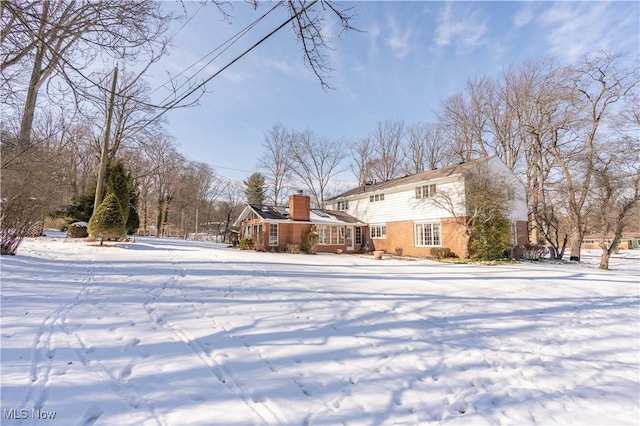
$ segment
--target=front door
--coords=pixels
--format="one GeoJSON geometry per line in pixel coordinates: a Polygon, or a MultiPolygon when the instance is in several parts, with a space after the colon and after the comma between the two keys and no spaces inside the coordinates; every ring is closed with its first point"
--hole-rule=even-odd
{"type": "Polygon", "coordinates": [[[353,227],[346,227],[345,232],[345,241],[346,247],[348,251],[354,251],[354,241],[353,234],[354,236],[354,231],[353,227]]]}

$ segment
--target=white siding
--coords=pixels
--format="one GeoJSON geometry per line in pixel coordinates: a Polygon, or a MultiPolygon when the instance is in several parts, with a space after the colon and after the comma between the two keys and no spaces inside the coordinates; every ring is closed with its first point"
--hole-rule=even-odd
{"type": "MultiPolygon", "coordinates": [[[[433,200],[429,198],[421,199],[415,199],[415,187],[422,185],[422,183],[398,188],[392,188],[392,192],[386,190],[384,201],[370,202],[369,197],[372,193],[364,193],[357,199],[350,199],[347,213],[367,223],[382,223],[411,220],[416,221],[428,221],[453,216],[450,212],[434,204],[433,200]]],[[[460,209],[461,205],[461,185],[455,182],[437,184],[437,191],[450,194],[460,209]]]]}
{"type": "MultiPolygon", "coordinates": [[[[448,208],[443,208],[436,206],[431,198],[415,199],[415,188],[427,184],[436,184],[438,194],[446,193],[454,201],[456,214],[462,217],[465,213],[464,207],[464,189],[459,176],[450,176],[445,178],[431,179],[386,190],[364,192],[347,198],[349,208],[345,212],[366,223],[375,224],[409,220],[418,222],[436,220],[453,216],[448,208]],[[370,201],[370,195],[384,194],[384,201],[370,201]]],[[[506,178],[513,186],[515,194],[510,219],[526,221],[528,217],[528,212],[525,195],[525,187],[519,180],[498,157],[491,157],[487,163],[481,163],[481,167],[485,167],[488,172],[506,178]]],[[[336,203],[326,206],[332,209],[336,209],[336,203]]]]}
{"type": "Polygon", "coordinates": [[[526,201],[526,187],[508,167],[508,166],[497,157],[491,157],[488,166],[490,171],[499,175],[506,179],[513,187],[515,195],[512,206],[510,217],[511,220],[518,221],[528,221],[528,209],[526,201]]]}

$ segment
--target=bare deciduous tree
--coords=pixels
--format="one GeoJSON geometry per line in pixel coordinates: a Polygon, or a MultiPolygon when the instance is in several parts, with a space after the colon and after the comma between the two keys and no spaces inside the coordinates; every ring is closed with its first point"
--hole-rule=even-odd
{"type": "Polygon", "coordinates": [[[449,97],[442,102],[440,111],[438,115],[439,122],[445,130],[452,143],[453,154],[461,161],[468,161],[479,156],[489,156],[485,140],[489,131],[489,98],[492,85],[491,80],[484,78],[468,81],[466,87],[466,93],[461,92],[449,97]]]}
{"type": "Polygon", "coordinates": [[[312,205],[320,207],[325,197],[327,189],[333,177],[338,173],[344,170],[340,168],[346,152],[344,144],[326,139],[319,139],[310,129],[302,132],[295,132],[292,141],[290,152],[291,169],[293,177],[310,192],[312,205]]]}
{"type": "Polygon", "coordinates": [[[440,126],[434,123],[416,123],[408,128],[407,133],[407,140],[405,157],[406,161],[404,169],[407,174],[413,174],[435,169],[450,164],[451,160],[448,155],[449,150],[448,146],[448,142],[444,135],[440,126]]]}
{"type": "Polygon", "coordinates": [[[601,138],[611,120],[614,105],[629,98],[633,90],[640,82],[638,68],[629,69],[621,65],[619,56],[612,56],[604,53],[585,57],[580,64],[567,69],[571,97],[570,101],[577,119],[577,125],[567,139],[554,142],[548,147],[561,171],[566,189],[565,197],[567,210],[572,228],[571,255],[572,260],[580,260],[580,250],[587,228],[586,218],[589,206],[588,199],[593,184],[598,138],[601,138]]]}
{"type": "Polygon", "coordinates": [[[267,198],[271,201],[273,205],[284,205],[286,202],[286,193],[291,183],[291,171],[288,159],[291,144],[292,132],[280,123],[276,123],[266,134],[262,145],[265,150],[259,160],[259,167],[263,170],[267,183],[267,198]]]}
{"type": "Polygon", "coordinates": [[[352,158],[351,169],[357,179],[360,186],[366,185],[369,182],[373,181],[372,169],[373,155],[373,151],[370,137],[365,137],[356,142],[349,144],[349,148],[352,158]]]}
{"type": "Polygon", "coordinates": [[[593,194],[590,198],[593,206],[590,224],[591,231],[599,234],[599,245],[602,251],[600,265],[600,269],[608,269],[610,257],[618,248],[625,231],[637,229],[638,219],[637,211],[640,204],[640,113],[637,108],[640,98],[639,93],[635,90],[616,115],[613,126],[615,130],[597,146],[594,170],[594,185],[593,194]]]}
{"type": "Polygon", "coordinates": [[[403,143],[405,135],[405,125],[403,120],[399,119],[395,120],[390,120],[378,121],[376,129],[371,135],[371,143],[374,153],[374,157],[371,164],[371,172],[374,178],[380,181],[385,181],[397,177],[400,173],[402,164],[404,160],[403,155],[403,143]]]}
{"type": "MultiPolygon", "coordinates": [[[[3,2],[2,21],[11,28],[3,38],[2,65],[3,70],[22,65],[29,72],[29,80],[25,90],[18,144],[29,147],[39,90],[52,75],[58,75],[73,86],[71,75],[87,67],[100,55],[108,55],[121,60],[139,61],[148,54],[155,55],[159,46],[164,51],[162,36],[166,30],[170,16],[162,13],[158,3],[150,0],[139,0],[127,2],[74,2],[58,1],[32,2],[16,0],[3,2]]],[[[2,85],[12,85],[13,81],[3,80],[2,85]]]]}

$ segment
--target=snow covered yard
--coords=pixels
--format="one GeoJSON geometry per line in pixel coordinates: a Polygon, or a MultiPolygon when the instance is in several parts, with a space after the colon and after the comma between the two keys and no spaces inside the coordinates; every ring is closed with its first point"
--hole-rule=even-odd
{"type": "Polygon", "coordinates": [[[225,245],[147,238],[100,248],[81,241],[47,237],[24,241],[16,257],[2,257],[1,324],[2,424],[81,425],[296,424],[639,424],[640,412],[640,252],[624,252],[612,259],[612,271],[601,271],[584,264],[525,264],[494,266],[448,265],[422,260],[373,259],[358,256],[322,254],[316,256],[260,253],[228,249],[225,245]]]}

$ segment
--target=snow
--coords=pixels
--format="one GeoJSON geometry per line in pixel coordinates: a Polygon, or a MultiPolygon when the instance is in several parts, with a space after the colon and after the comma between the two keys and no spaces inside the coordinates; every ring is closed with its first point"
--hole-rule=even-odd
{"type": "Polygon", "coordinates": [[[43,237],[25,240],[15,257],[2,257],[1,328],[2,424],[75,425],[227,425],[444,424],[503,425],[530,424],[639,424],[640,416],[640,251],[625,251],[611,258],[612,271],[597,270],[597,252],[587,252],[583,263],[536,262],[493,266],[442,264],[426,260],[392,259],[375,260],[370,256],[322,254],[312,256],[242,251],[214,243],[145,238],[103,247],[77,239],[43,237]]]}

